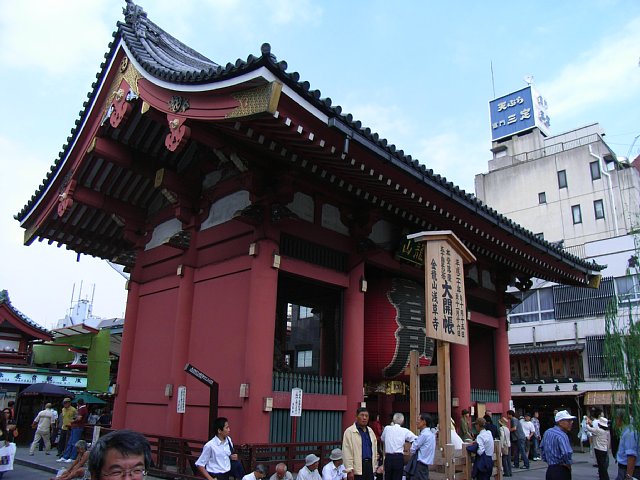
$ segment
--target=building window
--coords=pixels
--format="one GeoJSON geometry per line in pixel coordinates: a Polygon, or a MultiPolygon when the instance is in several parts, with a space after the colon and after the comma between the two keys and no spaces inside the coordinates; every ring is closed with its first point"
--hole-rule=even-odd
{"type": "Polygon", "coordinates": [[[540,192],[538,195],[539,204],[545,204],[546,202],[546,193],[544,192],[540,192]]]}
{"type": "Polygon", "coordinates": [[[310,350],[297,351],[297,368],[311,368],[313,365],[313,352],[314,351],[310,350]]]}
{"type": "Polygon", "coordinates": [[[299,309],[299,318],[300,320],[309,318],[313,317],[312,307],[300,306],[299,309]]]}
{"type": "Polygon", "coordinates": [[[575,205],[571,207],[572,209],[573,224],[578,224],[582,223],[582,221],[580,205],[575,205]]]}
{"type": "Polygon", "coordinates": [[[595,200],[594,203],[594,208],[595,218],[598,219],[604,219],[605,217],[603,201],[601,200],[595,200]]]}
{"type": "Polygon", "coordinates": [[[562,170],[557,172],[558,180],[558,185],[560,189],[565,188],[567,188],[567,181],[566,170],[562,170]]]}
{"type": "Polygon", "coordinates": [[[605,335],[595,335],[593,336],[586,336],[585,341],[586,345],[587,363],[590,378],[605,378],[611,376],[606,366],[604,351],[604,347],[605,335]]]}
{"type": "Polygon", "coordinates": [[[637,275],[627,275],[629,276],[620,277],[615,279],[616,288],[618,300],[621,303],[636,304],[640,302],[640,281],[637,275]]]}
{"type": "Polygon", "coordinates": [[[520,292],[513,293],[514,295],[521,299],[523,302],[512,308],[508,316],[510,323],[522,323],[546,320],[551,320],[555,319],[553,294],[551,288],[545,288],[527,291],[526,293],[520,292]]]}
{"type": "Polygon", "coordinates": [[[592,180],[596,180],[601,178],[601,174],[599,162],[598,161],[594,161],[590,163],[590,168],[591,176],[592,180]]]}

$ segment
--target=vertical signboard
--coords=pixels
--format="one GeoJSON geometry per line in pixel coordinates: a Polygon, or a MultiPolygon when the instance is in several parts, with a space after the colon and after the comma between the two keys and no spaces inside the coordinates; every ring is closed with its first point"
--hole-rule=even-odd
{"type": "Polygon", "coordinates": [[[186,394],[187,390],[186,386],[179,386],[177,390],[177,413],[182,414],[186,413],[186,394]]]}
{"type": "Polygon", "coordinates": [[[464,264],[472,262],[476,259],[457,238],[451,231],[439,231],[435,232],[424,232],[407,237],[425,243],[425,287],[426,327],[427,337],[447,342],[468,345],[467,316],[464,282],[464,264]]]}
{"type": "Polygon", "coordinates": [[[302,413],[302,406],[303,390],[300,388],[293,388],[291,392],[290,416],[295,417],[300,417],[302,413]]]}

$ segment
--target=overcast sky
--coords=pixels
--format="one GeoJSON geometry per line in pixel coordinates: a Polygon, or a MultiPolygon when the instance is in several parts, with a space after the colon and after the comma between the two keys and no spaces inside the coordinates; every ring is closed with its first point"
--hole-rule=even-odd
{"type": "MultiPolygon", "coordinates": [[[[640,4],[637,0],[493,1],[413,1],[201,0],[195,1],[139,0],[151,20],[182,41],[221,65],[252,54],[259,56],[261,43],[270,42],[274,54],[316,89],[381,136],[471,193],[475,174],[486,172],[490,145],[489,100],[526,86],[523,77],[533,74],[535,86],[548,101],[552,135],[598,121],[606,131],[605,140],[618,155],[636,157],[640,151],[638,111],[640,88],[640,4]]],[[[74,290],[76,300],[82,283],[82,298],[90,298],[95,284],[94,313],[105,318],[124,315],[126,296],[123,278],[103,261],[74,253],[46,242],[23,246],[23,230],[14,218],[35,192],[64,145],[98,71],[125,3],[111,0],[0,0],[0,85],[3,96],[0,119],[0,189],[3,201],[0,205],[0,289],[8,290],[13,306],[38,323],[50,327],[68,311],[74,290]]]]}

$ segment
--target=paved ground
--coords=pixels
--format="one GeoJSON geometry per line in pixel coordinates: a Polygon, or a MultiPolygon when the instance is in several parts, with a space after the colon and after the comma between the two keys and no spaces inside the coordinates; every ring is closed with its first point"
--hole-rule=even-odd
{"type": "MultiPolygon", "coordinates": [[[[575,452],[573,456],[574,464],[572,470],[572,480],[598,480],[598,475],[597,468],[593,467],[594,462],[590,458],[588,453],[575,452]]],[[[546,470],[546,463],[542,461],[530,462],[530,470],[513,470],[514,475],[511,479],[518,480],[540,480],[545,478],[546,470]]],[[[613,457],[609,456],[610,462],[608,471],[611,480],[615,480],[617,473],[617,466],[614,462],[613,457]]]]}
{"type": "MultiPolygon", "coordinates": [[[[67,464],[57,463],[55,454],[47,456],[42,452],[36,452],[34,456],[28,456],[28,447],[18,446],[14,471],[6,474],[2,480],[37,480],[49,478],[60,468],[67,464]]],[[[598,480],[597,469],[593,465],[588,453],[575,452],[573,457],[575,462],[572,471],[572,480],[598,480]]],[[[546,465],[543,461],[530,462],[530,470],[514,470],[512,480],[544,480],[546,471],[546,465]]],[[[615,480],[617,473],[617,466],[610,457],[609,473],[611,480],[615,480]]],[[[156,477],[146,477],[151,480],[156,477]]]]}
{"type": "MultiPolygon", "coordinates": [[[[67,468],[71,464],[57,462],[56,451],[53,449],[51,455],[45,455],[45,452],[36,451],[33,456],[29,455],[28,447],[24,446],[18,446],[14,463],[15,467],[13,472],[7,472],[1,480],[31,480],[48,479],[55,475],[60,468],[67,468]]],[[[158,477],[147,476],[146,478],[150,480],[156,479],[158,477]]]]}

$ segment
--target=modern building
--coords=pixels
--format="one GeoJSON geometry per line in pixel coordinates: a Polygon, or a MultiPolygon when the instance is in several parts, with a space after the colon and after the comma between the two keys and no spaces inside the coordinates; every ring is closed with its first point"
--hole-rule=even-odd
{"type": "Polygon", "coordinates": [[[494,139],[488,173],[476,175],[475,184],[477,197],[489,206],[535,233],[537,237],[555,244],[585,260],[605,266],[598,289],[562,285],[534,278],[520,291],[511,292],[520,300],[508,314],[512,388],[512,397],[517,408],[550,410],[564,406],[580,414],[589,405],[605,406],[611,403],[613,388],[603,361],[603,345],[605,333],[605,309],[618,298],[623,318],[628,308],[636,307],[640,298],[637,269],[629,270],[630,260],[638,252],[637,233],[640,222],[640,173],[636,165],[623,158],[618,158],[605,142],[604,133],[597,123],[549,137],[547,130],[534,127],[494,139]]]}
{"type": "MultiPolygon", "coordinates": [[[[587,286],[601,268],[567,253],[487,207],[361,124],[300,78],[264,44],[259,55],[228,63],[217,63],[192,50],[151,21],[140,7],[128,1],[125,14],[73,130],[46,179],[17,217],[25,231],[25,243],[47,238],[79,253],[97,256],[126,266],[130,276],[116,392],[114,427],[179,437],[206,438],[210,411],[229,417],[236,443],[282,442],[291,440],[291,388],[302,387],[304,394],[296,441],[337,440],[363,402],[381,416],[410,409],[402,387],[411,349],[419,351],[422,365],[432,364],[434,343],[426,337],[424,251],[406,239],[408,234],[426,231],[451,231],[477,258],[472,266],[446,265],[450,252],[443,248],[435,281],[448,285],[456,274],[466,289],[466,310],[456,307],[468,345],[451,344],[451,387],[456,418],[463,407],[478,406],[502,413],[510,404],[510,371],[506,323],[507,286],[512,279],[540,278],[560,284],[587,286]],[[210,395],[209,384],[218,386],[217,397],[210,395]]],[[[421,409],[436,412],[433,377],[425,374],[421,409]]]]}

